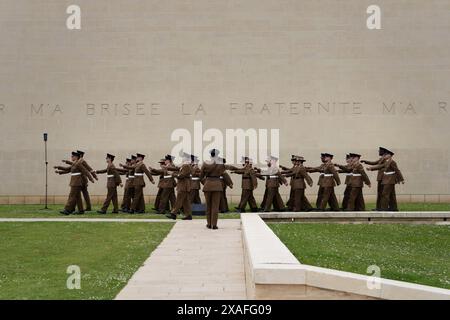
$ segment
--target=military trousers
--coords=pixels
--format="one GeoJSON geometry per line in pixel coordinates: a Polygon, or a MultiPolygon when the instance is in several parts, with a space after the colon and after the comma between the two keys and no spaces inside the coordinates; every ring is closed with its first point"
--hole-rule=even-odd
{"type": "Polygon", "coordinates": [[[303,211],[307,210],[309,202],[306,198],[305,195],[305,189],[293,189],[293,198],[291,198],[292,206],[291,210],[295,212],[303,211]],[[307,203],[304,203],[306,199],[307,203]]]}
{"type": "Polygon", "coordinates": [[[294,190],[291,186],[289,198],[286,204],[286,205],[290,211],[294,210],[294,205],[293,201],[295,196],[295,188],[294,190]]]}
{"type": "Polygon", "coordinates": [[[112,202],[113,206],[113,212],[117,212],[118,210],[118,202],[117,187],[108,187],[107,190],[107,195],[105,200],[101,209],[101,211],[107,211],[108,208],[111,202],[112,202]]]}
{"type": "Polygon", "coordinates": [[[348,202],[348,207],[344,210],[351,211],[365,211],[365,203],[363,195],[363,188],[361,187],[352,187],[351,190],[348,202]]]}
{"type": "Polygon", "coordinates": [[[335,194],[334,187],[324,187],[321,201],[319,209],[321,210],[325,210],[328,204],[333,211],[339,211],[339,205],[335,194]]]}
{"type": "Polygon", "coordinates": [[[352,187],[351,186],[347,184],[345,189],[344,191],[344,195],[342,203],[342,209],[345,210],[348,208],[349,198],[350,200],[350,195],[352,191],[352,187]]]}
{"type": "Polygon", "coordinates": [[[191,203],[197,204],[201,204],[201,201],[199,189],[191,189],[190,195],[191,203]]]}
{"type": "Polygon", "coordinates": [[[175,204],[171,212],[174,214],[178,214],[180,210],[181,209],[182,209],[185,216],[191,216],[192,214],[190,196],[190,191],[179,191],[178,190],[175,204]]]}
{"type": "Polygon", "coordinates": [[[159,187],[158,188],[157,195],[156,195],[154,204],[154,208],[159,211],[161,198],[161,193],[162,195],[163,189],[159,187]]]}
{"type": "Polygon", "coordinates": [[[85,184],[83,186],[82,184],[81,190],[83,197],[85,201],[86,207],[86,211],[91,211],[92,209],[90,197],[88,190],[88,186],[89,185],[85,184]]]}
{"type": "Polygon", "coordinates": [[[285,209],[284,203],[279,193],[279,188],[275,187],[269,187],[271,188],[266,188],[267,192],[265,202],[264,211],[271,211],[272,206],[274,211],[281,211],[285,209]]]}
{"type": "Polygon", "coordinates": [[[381,180],[378,180],[377,183],[377,194],[376,205],[376,209],[379,210],[381,208],[380,203],[381,205],[381,201],[383,190],[383,185],[381,180]]]}
{"type": "Polygon", "coordinates": [[[79,212],[85,211],[83,209],[83,204],[81,194],[81,186],[71,186],[70,191],[67,202],[65,206],[65,210],[70,212],[74,212],[75,211],[75,207],[77,207],[79,212]]]}
{"type": "Polygon", "coordinates": [[[207,225],[212,227],[217,226],[218,216],[219,211],[220,207],[220,202],[222,195],[221,196],[222,191],[206,191],[204,192],[206,203],[206,211],[207,225]]]}
{"type": "Polygon", "coordinates": [[[226,186],[223,190],[222,194],[221,192],[220,206],[219,204],[220,210],[220,212],[225,213],[223,212],[228,212],[229,210],[228,202],[226,194],[226,188],[227,190],[226,186]]]}
{"type": "Polygon", "coordinates": [[[380,207],[379,210],[386,211],[398,211],[396,196],[395,189],[395,184],[385,184],[384,186],[383,184],[383,189],[380,203],[380,207]]]}
{"type": "Polygon", "coordinates": [[[245,211],[247,204],[248,203],[251,210],[251,211],[255,211],[257,210],[257,206],[256,201],[253,194],[253,190],[251,189],[242,189],[241,198],[238,207],[240,211],[245,211]]]}
{"type": "Polygon", "coordinates": [[[127,210],[131,208],[132,198],[133,200],[134,194],[134,187],[126,187],[124,191],[122,203],[121,208],[125,210],[125,209],[127,210]]]}
{"type": "Polygon", "coordinates": [[[322,200],[324,189],[322,186],[319,186],[317,195],[316,204],[316,208],[320,208],[322,200]]]}
{"type": "Polygon", "coordinates": [[[141,212],[145,212],[145,203],[144,196],[143,192],[144,186],[140,185],[142,186],[135,186],[135,192],[131,207],[132,210],[134,211],[141,212]]]}
{"type": "Polygon", "coordinates": [[[159,213],[160,212],[161,213],[167,210],[171,210],[169,209],[172,207],[173,209],[176,204],[176,202],[171,206],[170,204],[171,196],[173,195],[175,199],[173,188],[159,188],[160,192],[158,190],[159,196],[158,206],[156,207],[156,203],[155,201],[155,206],[159,213]]]}

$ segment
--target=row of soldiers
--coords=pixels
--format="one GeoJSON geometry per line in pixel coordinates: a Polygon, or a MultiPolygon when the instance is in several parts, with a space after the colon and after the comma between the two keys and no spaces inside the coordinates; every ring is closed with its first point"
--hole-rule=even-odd
{"type": "Polygon", "coordinates": [[[106,156],[107,168],[100,170],[93,170],[84,159],[84,151],[73,151],[71,161],[63,160],[68,166],[55,166],[56,172],[60,174],[70,173],[71,177],[70,185],[71,189],[65,209],[61,213],[72,214],[78,206],[78,213],[84,213],[81,195],[85,198],[87,211],[92,210],[87,187],[88,181],[98,180],[98,174],[107,174],[107,196],[102,207],[98,212],[104,214],[112,201],[114,214],[119,212],[117,186],[123,186],[121,175],[126,179],[121,211],[127,213],[145,213],[144,189],[146,176],[151,183],[155,183],[153,176],[159,176],[158,191],[155,201],[155,210],[174,220],[182,210],[184,220],[192,220],[191,204],[201,204],[200,191],[202,183],[206,200],[207,226],[213,229],[217,229],[217,213],[229,211],[226,195],[227,187],[233,188],[233,182],[227,171],[242,176],[242,191],[240,203],[236,208],[238,212],[244,212],[247,204],[253,212],[259,211],[253,193],[257,186],[257,179],[265,180],[265,191],[260,211],[298,211],[325,210],[328,205],[333,210],[364,211],[365,207],[362,189],[365,183],[370,188],[371,184],[362,164],[369,164],[368,170],[378,170],[377,210],[388,211],[397,211],[395,184],[404,183],[404,179],[393,158],[394,152],[380,146],[379,151],[380,158],[374,161],[361,160],[361,155],[354,153],[346,154],[346,164],[336,164],[332,162],[334,156],[329,153],[321,153],[321,165],[317,167],[304,166],[305,159],[301,156],[291,155],[292,168],[278,165],[278,157],[270,156],[267,160],[267,168],[254,167],[249,157],[242,157],[242,167],[227,165],[225,159],[218,156],[220,151],[214,149],[210,151],[211,159],[199,166],[198,157],[182,152],[182,165],[175,166],[173,156],[167,155],[159,161],[159,168],[153,168],[144,164],[145,155],[138,153],[126,159],[126,163],[117,168],[113,164],[115,156],[110,154],[106,156]],[[319,173],[318,183],[319,187],[315,210],[305,196],[306,185],[313,186],[313,181],[308,173],[319,173]],[[345,182],[346,187],[342,204],[340,209],[333,187],[340,184],[339,172],[346,175],[345,182]],[[280,185],[288,185],[287,178],[290,178],[290,196],[286,207],[279,192],[280,185]]]}

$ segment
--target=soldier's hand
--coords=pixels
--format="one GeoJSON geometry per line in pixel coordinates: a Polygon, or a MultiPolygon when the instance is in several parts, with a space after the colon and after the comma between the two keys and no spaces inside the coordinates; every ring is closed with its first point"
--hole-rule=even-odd
{"type": "Polygon", "coordinates": [[[311,187],[313,186],[313,183],[311,183],[307,184],[311,187]]]}
{"type": "Polygon", "coordinates": [[[359,161],[364,164],[368,161],[365,160],[361,160],[359,161]]]}
{"type": "Polygon", "coordinates": [[[120,183],[120,187],[123,187],[123,183],[120,183]]]}
{"type": "Polygon", "coordinates": [[[371,184],[368,184],[368,187],[371,188],[371,184]]]}
{"type": "Polygon", "coordinates": [[[150,182],[153,184],[155,184],[155,181],[153,180],[150,182]]]}

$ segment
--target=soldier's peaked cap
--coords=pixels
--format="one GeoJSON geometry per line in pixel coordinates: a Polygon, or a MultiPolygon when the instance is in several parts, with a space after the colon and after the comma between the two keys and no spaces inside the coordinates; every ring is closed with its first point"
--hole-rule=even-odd
{"type": "Polygon", "coordinates": [[[354,158],[352,157],[356,157],[360,158],[362,156],[360,154],[354,153],[350,153],[350,157],[354,158]]]}
{"type": "Polygon", "coordinates": [[[332,154],[328,153],[324,153],[323,152],[322,157],[329,157],[333,158],[335,156],[332,154]]]}
{"type": "Polygon", "coordinates": [[[78,150],[77,149],[77,153],[80,155],[78,156],[84,156],[85,152],[78,150]]]}
{"type": "Polygon", "coordinates": [[[176,158],[175,157],[169,154],[165,155],[165,160],[169,160],[172,161],[176,158]]]}
{"type": "Polygon", "coordinates": [[[248,161],[250,161],[250,158],[247,156],[242,156],[241,161],[242,163],[248,161]]]}
{"type": "Polygon", "coordinates": [[[191,154],[191,161],[194,162],[198,162],[198,157],[194,155],[191,154]]]}
{"type": "Polygon", "coordinates": [[[145,155],[140,153],[136,153],[136,157],[139,158],[139,157],[144,158],[145,158],[145,155]]]}
{"type": "Polygon", "coordinates": [[[106,159],[107,158],[108,158],[112,160],[116,159],[115,158],[115,156],[111,154],[107,153],[106,159]]]}
{"type": "Polygon", "coordinates": [[[295,160],[297,161],[304,162],[306,161],[303,156],[297,156],[295,160]]]}
{"type": "Polygon", "coordinates": [[[130,162],[132,160],[130,158],[126,158],[126,162],[130,162]]]}
{"type": "Polygon", "coordinates": [[[137,158],[136,155],[131,155],[131,159],[134,160],[137,158]]]}
{"type": "Polygon", "coordinates": [[[350,159],[352,157],[351,154],[346,154],[346,159],[350,159]]]}
{"type": "Polygon", "coordinates": [[[393,155],[394,153],[386,148],[382,147],[379,147],[379,155],[383,155],[387,153],[388,153],[393,155]]]}
{"type": "Polygon", "coordinates": [[[72,153],[72,156],[80,157],[80,154],[76,151],[72,151],[71,155],[72,153]]]}
{"type": "Polygon", "coordinates": [[[157,162],[159,163],[162,164],[160,163],[165,163],[166,159],[164,158],[161,159],[157,162]]]}

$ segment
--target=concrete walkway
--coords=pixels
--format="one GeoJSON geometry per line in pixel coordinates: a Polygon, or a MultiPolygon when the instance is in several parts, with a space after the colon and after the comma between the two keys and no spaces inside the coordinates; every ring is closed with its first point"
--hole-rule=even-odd
{"type": "Polygon", "coordinates": [[[246,293],[242,242],[240,226],[240,220],[230,219],[223,219],[219,221],[219,230],[210,230],[205,227],[205,219],[188,221],[178,221],[165,239],[153,252],[143,265],[132,277],[128,283],[115,299],[246,299],[246,293]]]}
{"type": "Polygon", "coordinates": [[[134,219],[124,218],[0,218],[0,222],[148,222],[174,222],[173,220],[164,218],[160,219],[144,219],[138,218],[134,219]]]}

